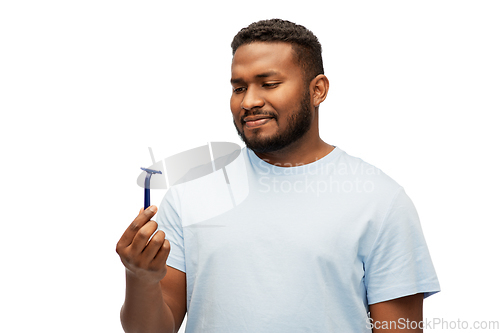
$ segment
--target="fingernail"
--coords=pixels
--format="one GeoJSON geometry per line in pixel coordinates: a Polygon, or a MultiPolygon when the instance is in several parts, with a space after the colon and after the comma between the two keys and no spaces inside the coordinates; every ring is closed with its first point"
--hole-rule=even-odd
{"type": "Polygon", "coordinates": [[[157,207],[153,205],[149,207],[148,210],[153,213],[156,213],[157,209],[157,207]]]}

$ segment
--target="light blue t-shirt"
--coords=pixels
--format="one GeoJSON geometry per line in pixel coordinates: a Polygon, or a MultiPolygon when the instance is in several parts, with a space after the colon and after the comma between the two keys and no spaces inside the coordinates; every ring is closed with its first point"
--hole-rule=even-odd
{"type": "Polygon", "coordinates": [[[166,264],[186,273],[187,285],[187,333],[292,332],[372,332],[368,327],[368,305],[417,293],[424,293],[425,297],[438,292],[440,288],[415,208],[401,186],[378,169],[358,158],[352,157],[337,147],[331,153],[312,163],[296,167],[276,166],[263,161],[247,148],[243,148],[238,158],[224,168],[201,178],[170,188],[160,206],[156,219],[172,247],[166,264]]]}

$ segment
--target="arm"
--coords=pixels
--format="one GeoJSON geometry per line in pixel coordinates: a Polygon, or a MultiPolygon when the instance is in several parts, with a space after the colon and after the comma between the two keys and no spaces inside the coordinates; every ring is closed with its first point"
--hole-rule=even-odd
{"type": "Polygon", "coordinates": [[[423,331],[421,324],[423,320],[423,294],[420,293],[383,302],[373,304],[369,306],[371,318],[374,333],[386,333],[405,332],[422,333],[423,331]]]}
{"type": "Polygon", "coordinates": [[[121,311],[121,321],[125,332],[165,332],[172,333],[178,331],[186,312],[186,278],[184,273],[166,265],[166,260],[170,250],[170,243],[165,239],[165,235],[162,230],[154,234],[157,229],[157,223],[150,220],[157,211],[154,206],[140,213],[127,229],[118,243],[116,249],[126,269],[126,295],[124,304],[121,311]]]}

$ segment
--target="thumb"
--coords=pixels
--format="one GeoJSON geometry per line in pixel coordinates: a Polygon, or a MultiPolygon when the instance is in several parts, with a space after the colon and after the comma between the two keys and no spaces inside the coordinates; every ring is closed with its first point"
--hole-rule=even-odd
{"type": "Polygon", "coordinates": [[[157,211],[157,207],[154,205],[150,205],[145,211],[142,207],[142,210],[147,217],[151,218],[155,215],[157,211]]]}

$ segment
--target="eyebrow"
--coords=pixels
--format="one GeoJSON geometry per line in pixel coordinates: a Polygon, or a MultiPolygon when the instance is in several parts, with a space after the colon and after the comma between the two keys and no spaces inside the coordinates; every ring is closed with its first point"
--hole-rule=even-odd
{"type": "MultiPolygon", "coordinates": [[[[255,75],[255,78],[265,78],[277,75],[281,74],[280,73],[276,71],[269,71],[267,72],[255,75]]],[[[243,82],[244,80],[241,78],[233,78],[230,80],[231,84],[238,84],[243,82]]]]}
{"type": "Polygon", "coordinates": [[[280,73],[276,71],[270,71],[268,72],[256,75],[255,77],[258,78],[265,78],[276,75],[279,75],[280,73]]]}

